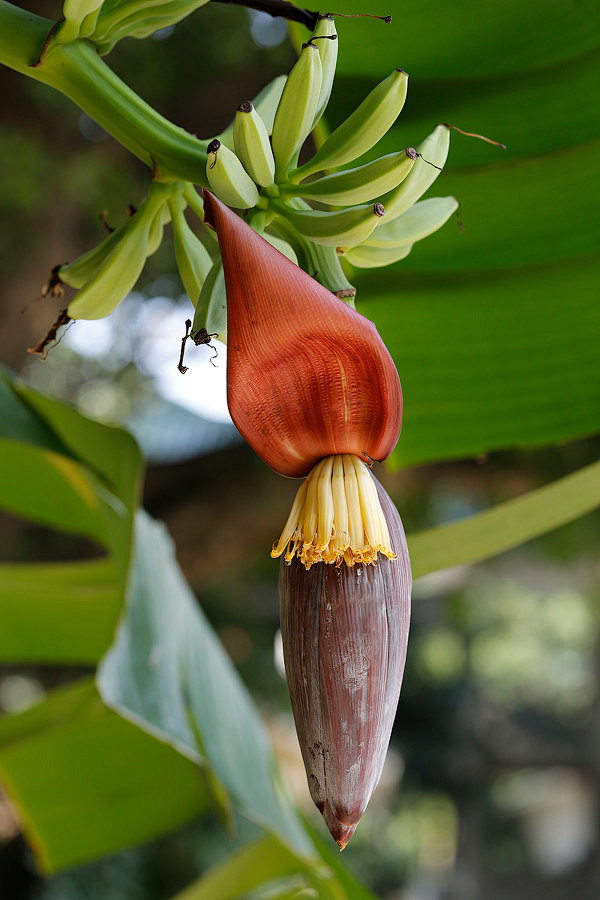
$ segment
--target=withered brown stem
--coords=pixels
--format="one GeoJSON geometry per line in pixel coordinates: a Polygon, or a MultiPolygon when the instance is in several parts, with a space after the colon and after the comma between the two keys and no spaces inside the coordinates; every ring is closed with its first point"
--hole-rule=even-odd
{"type": "Polygon", "coordinates": [[[57,319],[50,328],[44,338],[40,340],[36,346],[27,350],[28,353],[41,356],[44,361],[47,357],[48,345],[54,342],[59,343],[56,339],[59,328],[70,323],[72,321],[65,308],[60,313],[57,319]]]}
{"type": "Polygon", "coordinates": [[[264,12],[274,17],[281,17],[305,25],[310,31],[314,30],[320,15],[319,12],[297,7],[286,0],[212,0],[212,2],[227,3],[244,6],[253,9],[264,12]]]}

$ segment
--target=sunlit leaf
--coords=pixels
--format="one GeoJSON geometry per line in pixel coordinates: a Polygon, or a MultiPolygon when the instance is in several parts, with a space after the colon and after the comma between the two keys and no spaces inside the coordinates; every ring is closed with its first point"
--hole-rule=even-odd
{"type": "Polygon", "coordinates": [[[171,540],[162,526],[141,513],[136,517],[135,562],[127,610],[114,644],[99,667],[98,682],[101,694],[107,704],[199,763],[207,762],[239,808],[264,827],[275,831],[299,853],[311,854],[312,849],[295,811],[280,787],[273,756],[264,728],[250,698],[185,582],[175,561],[171,540]]]}
{"type": "Polygon", "coordinates": [[[154,739],[105,707],[91,678],[52,692],[41,704],[21,714],[0,719],[0,775],[4,788],[22,815],[26,835],[42,871],[51,872],[114,852],[126,846],[159,836],[199,815],[209,807],[206,790],[197,767],[164,743],[154,739]]]}
{"type": "Polygon", "coordinates": [[[413,575],[417,577],[447,567],[480,561],[508,550],[590,512],[600,506],[600,463],[596,463],[518,498],[502,503],[491,509],[450,524],[443,525],[408,536],[413,575]]]}
{"type": "Polygon", "coordinates": [[[0,659],[3,663],[16,662],[95,664],[110,644],[122,605],[124,588],[119,571],[110,559],[79,562],[43,564],[39,563],[5,564],[0,566],[0,659]]]}

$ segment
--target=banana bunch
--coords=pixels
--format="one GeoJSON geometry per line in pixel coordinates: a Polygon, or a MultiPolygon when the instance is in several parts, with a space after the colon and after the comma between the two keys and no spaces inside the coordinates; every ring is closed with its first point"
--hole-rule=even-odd
{"type": "Polygon", "coordinates": [[[266,122],[258,108],[247,100],[238,107],[232,127],[209,144],[206,177],[211,191],[228,206],[244,212],[246,218],[264,237],[277,236],[292,247],[302,266],[332,291],[349,298],[353,293],[340,264],[340,256],[358,267],[387,265],[408,255],[414,243],[441,227],[457,204],[452,197],[432,202],[407,215],[444,167],[449,147],[449,128],[439,125],[419,147],[409,147],[359,165],[354,162],[371,150],[395,122],[405,102],[409,77],[401,68],[392,71],[328,137],[310,159],[299,164],[299,156],[305,142],[325,111],[331,92],[337,59],[337,35],[332,15],[321,16],[312,35],[304,45],[280,93],[273,113],[266,122]],[[316,262],[314,246],[319,246],[319,265],[310,266],[316,262]]]}
{"type": "MultiPolygon", "coordinates": [[[[356,268],[390,265],[409,255],[413,245],[441,227],[458,205],[453,197],[420,200],[444,167],[449,148],[449,127],[440,124],[422,143],[365,162],[361,160],[393,125],[404,105],[409,77],[401,68],[390,73],[326,139],[309,159],[298,162],[304,144],[327,108],[335,73],[338,45],[333,16],[321,16],[310,39],[303,45],[289,76],[276,78],[252,101],[240,102],[231,125],[206,145],[205,186],[229,207],[239,211],[256,231],[330,290],[352,304],[355,292],[342,266],[343,259],[356,268]]],[[[190,182],[155,182],[134,216],[91,251],[59,270],[60,280],[80,290],[68,309],[71,318],[95,318],[108,314],[134,285],[148,256],[160,245],[165,222],[171,222],[176,263],[184,287],[196,309],[192,331],[202,329],[226,337],[226,306],[222,266],[214,234],[205,227],[202,197],[190,182]],[[199,220],[192,228],[187,210],[199,220]]],[[[102,49],[126,34],[141,36],[202,4],[196,0],[64,0],[65,34],[90,35],[102,49]]]]}

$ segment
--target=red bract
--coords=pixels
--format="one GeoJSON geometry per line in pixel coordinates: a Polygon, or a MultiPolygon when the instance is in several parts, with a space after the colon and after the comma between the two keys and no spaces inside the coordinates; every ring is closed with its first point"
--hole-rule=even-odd
{"type": "Polygon", "coordinates": [[[373,323],[348,306],[264,240],[237,215],[211,194],[204,190],[205,221],[217,231],[224,270],[227,299],[228,362],[227,371],[228,406],[235,425],[260,457],[278,474],[295,477],[305,476],[322,457],[339,454],[353,454],[361,458],[386,459],[394,448],[400,432],[402,416],[402,393],[396,368],[373,323]]]}

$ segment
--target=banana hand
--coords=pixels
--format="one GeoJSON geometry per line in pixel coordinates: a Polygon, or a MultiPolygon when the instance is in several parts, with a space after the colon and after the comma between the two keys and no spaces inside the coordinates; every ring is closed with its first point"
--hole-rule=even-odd
{"type": "Polygon", "coordinates": [[[374,247],[363,244],[346,250],[343,254],[343,258],[347,260],[351,265],[357,268],[376,268],[390,265],[403,259],[409,254],[412,249],[412,244],[408,244],[400,247],[374,247]]]}
{"type": "Polygon", "coordinates": [[[217,336],[221,341],[226,342],[227,336],[227,306],[225,284],[222,261],[218,259],[211,268],[204,282],[197,304],[191,332],[194,336],[202,327],[206,327],[206,331],[217,336]]]}
{"type": "Polygon", "coordinates": [[[402,70],[395,70],[372,91],[352,114],[330,135],[317,152],[308,162],[290,174],[290,180],[300,181],[306,176],[321,170],[343,165],[357,158],[373,147],[389,129],[399,114],[405,102],[409,76],[402,70]]]}
{"type": "Polygon", "coordinates": [[[320,119],[329,101],[336,69],[338,53],[338,45],[337,34],[333,18],[329,14],[320,16],[312,36],[318,48],[322,67],[322,82],[311,131],[320,119]]]}
{"type": "Polygon", "coordinates": [[[125,225],[119,239],[105,260],[103,265],[78,293],[69,306],[68,313],[71,318],[97,319],[108,315],[129,292],[134,286],[143,268],[147,256],[151,231],[156,227],[155,221],[159,216],[161,225],[165,205],[174,186],[154,183],[148,196],[125,225]]]}

